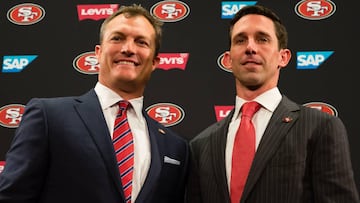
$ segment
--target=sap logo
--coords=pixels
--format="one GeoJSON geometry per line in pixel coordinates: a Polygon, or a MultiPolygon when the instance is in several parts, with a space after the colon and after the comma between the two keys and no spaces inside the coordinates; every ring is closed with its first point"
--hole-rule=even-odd
{"type": "Polygon", "coordinates": [[[7,73],[11,73],[20,72],[24,69],[25,69],[27,65],[31,63],[37,56],[38,55],[19,55],[15,56],[4,56],[3,59],[3,63],[2,72],[7,73]]]}
{"type": "Polygon", "coordinates": [[[333,51],[318,51],[314,52],[297,52],[297,69],[316,69],[333,54],[333,51]]]}
{"type": "Polygon", "coordinates": [[[224,1],[226,2],[222,2],[222,7],[221,18],[224,19],[229,19],[233,18],[237,11],[239,11],[242,7],[250,5],[254,5],[258,2],[256,1],[224,1]]]}

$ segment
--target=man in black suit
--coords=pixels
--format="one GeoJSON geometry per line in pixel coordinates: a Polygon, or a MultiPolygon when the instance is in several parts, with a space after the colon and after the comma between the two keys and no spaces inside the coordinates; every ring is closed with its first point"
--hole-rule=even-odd
{"type": "Polygon", "coordinates": [[[314,202],[359,203],[359,195],[355,184],[346,129],[339,118],[320,111],[297,104],[281,94],[277,86],[281,69],[287,66],[292,54],[287,47],[287,30],[273,11],[259,5],[244,7],[240,9],[230,23],[230,50],[224,53],[224,64],[233,74],[235,78],[236,92],[235,107],[226,118],[210,126],[190,141],[191,161],[187,199],[189,203],[239,203],[307,203],[314,202]],[[256,101],[262,106],[255,114],[252,119],[256,131],[255,154],[241,195],[236,201],[231,201],[233,193],[240,192],[230,186],[232,182],[232,172],[237,170],[232,162],[233,154],[235,135],[240,122],[239,112],[243,104],[249,101],[256,101]]]}
{"type": "Polygon", "coordinates": [[[123,203],[128,202],[145,203],[164,203],[177,202],[182,203],[184,199],[185,185],[188,163],[189,150],[187,141],[149,117],[143,108],[143,92],[152,72],[157,66],[160,60],[158,53],[161,42],[161,22],[151,16],[146,9],[138,5],[123,6],[103,22],[100,31],[100,44],[95,46],[95,53],[100,65],[97,85],[87,93],[78,97],[47,98],[43,99],[34,98],[27,105],[21,121],[6,157],[6,165],[0,176],[0,203],[7,203],[41,203],[79,203],[83,202],[106,203],[123,203]],[[129,124],[134,138],[134,159],[131,196],[126,201],[120,177],[124,174],[120,174],[112,141],[112,135],[115,118],[119,107],[117,103],[122,100],[128,101],[132,105],[127,111],[129,124]]]}

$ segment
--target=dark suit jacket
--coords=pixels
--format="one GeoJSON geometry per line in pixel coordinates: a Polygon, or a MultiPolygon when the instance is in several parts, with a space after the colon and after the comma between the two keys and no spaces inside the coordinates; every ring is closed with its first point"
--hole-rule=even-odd
{"type": "MultiPolygon", "coordinates": [[[[6,164],[4,169],[0,176],[0,203],[29,203],[33,202],[60,203],[83,203],[87,202],[102,203],[124,203],[124,197],[111,138],[95,91],[91,90],[85,95],[78,97],[72,97],[45,99],[33,99],[26,105],[26,109],[7,155],[6,164]]],[[[158,203],[183,202],[188,163],[189,149],[186,140],[178,136],[151,118],[143,111],[148,127],[151,145],[151,164],[147,178],[136,202],[141,203],[145,202],[158,203]],[[165,156],[178,160],[181,164],[164,163],[165,156]]]]}
{"type": "MultiPolygon", "coordinates": [[[[241,200],[242,203],[309,203],[313,202],[326,203],[359,203],[359,197],[354,181],[346,129],[339,118],[314,109],[295,104],[284,96],[274,113],[265,131],[256,153],[241,200]]],[[[191,157],[188,193],[188,203],[225,203],[230,202],[225,166],[225,149],[229,123],[233,115],[233,110],[228,116],[219,122],[212,125],[203,131],[190,142],[191,157]]]]}

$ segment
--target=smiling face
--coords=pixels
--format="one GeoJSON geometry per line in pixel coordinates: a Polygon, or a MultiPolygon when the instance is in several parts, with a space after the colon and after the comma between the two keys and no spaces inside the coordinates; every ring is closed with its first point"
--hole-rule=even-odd
{"type": "Polygon", "coordinates": [[[231,37],[231,45],[230,50],[225,53],[224,58],[224,62],[228,68],[232,71],[235,77],[236,81],[237,92],[239,96],[247,98],[244,94],[247,92],[256,92],[255,96],[260,94],[265,91],[277,86],[280,70],[281,68],[286,66],[290,59],[291,55],[289,49],[279,49],[278,40],[276,36],[275,27],[271,19],[262,15],[252,14],[241,17],[234,25],[231,37]]]}
{"type": "Polygon", "coordinates": [[[116,92],[123,97],[129,97],[133,98],[142,96],[146,84],[150,78],[152,72],[157,66],[159,62],[159,58],[155,54],[155,29],[145,17],[140,15],[128,17],[123,14],[120,14],[111,20],[105,27],[101,44],[95,46],[95,51],[99,64],[99,82],[116,92]]]}

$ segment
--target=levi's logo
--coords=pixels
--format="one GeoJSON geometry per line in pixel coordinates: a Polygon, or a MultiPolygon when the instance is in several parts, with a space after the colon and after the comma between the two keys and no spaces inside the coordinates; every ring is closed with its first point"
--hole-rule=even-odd
{"type": "Polygon", "coordinates": [[[79,21],[87,19],[97,20],[104,19],[111,15],[118,9],[119,5],[117,4],[96,4],[94,5],[77,5],[77,8],[79,21]]]}
{"type": "Polygon", "coordinates": [[[187,62],[189,57],[189,53],[161,53],[159,54],[160,60],[160,64],[159,62],[158,68],[165,70],[173,69],[177,68],[183,70],[185,70],[187,62]]]}
{"type": "Polygon", "coordinates": [[[219,121],[226,117],[231,111],[234,107],[234,105],[220,106],[218,105],[214,107],[216,118],[217,121],[219,121]]]}

